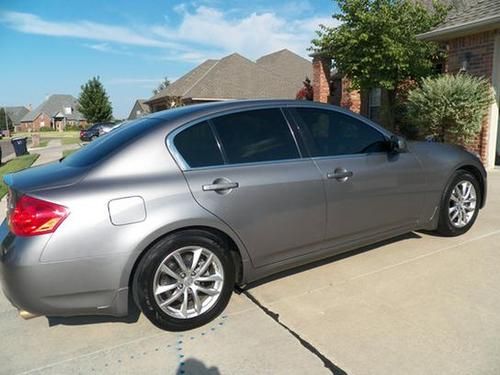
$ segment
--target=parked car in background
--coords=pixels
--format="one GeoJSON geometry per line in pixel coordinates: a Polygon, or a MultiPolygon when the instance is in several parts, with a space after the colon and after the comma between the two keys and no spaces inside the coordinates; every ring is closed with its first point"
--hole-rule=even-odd
{"type": "Polygon", "coordinates": [[[100,135],[104,135],[116,130],[121,127],[131,122],[130,120],[124,120],[126,121],[122,121],[115,124],[110,128],[103,128],[100,135]]]}
{"type": "Polygon", "coordinates": [[[156,113],[130,123],[91,143],[59,162],[8,175],[4,179],[9,191],[7,220],[0,226],[0,274],[5,294],[24,316],[43,315],[61,316],[99,314],[126,316],[130,297],[155,326],[176,331],[195,328],[212,320],[224,310],[236,285],[243,286],[274,273],[374,243],[415,230],[431,230],[446,236],[456,236],[469,231],[486,200],[487,176],[480,159],[459,147],[437,143],[405,141],[367,119],[337,107],[302,101],[263,100],[222,102],[183,107],[156,113]]]}
{"type": "Polygon", "coordinates": [[[98,123],[93,125],[87,129],[81,130],[80,133],[80,140],[85,141],[92,141],[97,138],[105,132],[109,131],[115,124],[110,122],[108,123],[98,123]]]}

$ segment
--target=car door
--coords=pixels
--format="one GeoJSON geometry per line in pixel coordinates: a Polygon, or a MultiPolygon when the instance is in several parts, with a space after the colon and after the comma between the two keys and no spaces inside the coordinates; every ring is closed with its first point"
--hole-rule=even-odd
{"type": "Polygon", "coordinates": [[[379,129],[349,114],[336,110],[329,110],[307,107],[299,107],[289,109],[300,128],[312,157],[322,176],[325,186],[327,201],[327,220],[326,243],[332,246],[355,240],[373,238],[414,228],[419,217],[425,192],[425,182],[419,162],[414,155],[408,152],[394,153],[389,152],[387,138],[379,129]]]}
{"type": "Polygon", "coordinates": [[[246,246],[254,265],[259,267],[302,254],[321,244],[325,236],[326,215],[325,198],[321,176],[313,161],[308,158],[302,158],[289,125],[279,108],[245,111],[222,115],[184,129],[175,136],[172,143],[176,151],[184,160],[184,174],[194,197],[199,204],[228,224],[238,235],[246,246]]]}

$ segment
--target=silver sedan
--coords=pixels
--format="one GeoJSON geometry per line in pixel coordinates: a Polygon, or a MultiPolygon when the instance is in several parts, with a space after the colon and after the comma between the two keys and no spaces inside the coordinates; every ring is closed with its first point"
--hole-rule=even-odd
{"type": "Polygon", "coordinates": [[[446,236],[461,235],[472,226],[486,199],[486,172],[478,158],[461,148],[445,144],[405,141],[366,119],[337,107],[306,102],[272,101],[237,101],[188,106],[157,113],[122,126],[61,161],[9,175],[4,179],[9,189],[7,218],[0,228],[0,273],[4,293],[25,317],[38,315],[61,316],[100,314],[120,316],[128,315],[128,303],[131,298],[154,325],[167,330],[185,330],[207,324],[224,310],[236,285],[241,287],[271,274],[415,230],[431,230],[446,236]]]}

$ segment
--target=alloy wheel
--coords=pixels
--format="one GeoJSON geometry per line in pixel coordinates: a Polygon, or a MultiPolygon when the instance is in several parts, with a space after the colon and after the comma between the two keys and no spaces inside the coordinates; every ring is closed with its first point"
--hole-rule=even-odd
{"type": "Polygon", "coordinates": [[[476,190],[471,181],[463,180],[456,184],[450,196],[449,202],[448,215],[451,224],[457,228],[464,228],[472,219],[476,210],[477,200],[477,195],[476,190]]]}
{"type": "Polygon", "coordinates": [[[224,284],[224,273],[221,261],[214,253],[205,248],[197,246],[189,246],[175,250],[164,259],[156,270],[153,282],[153,291],[156,302],[163,311],[170,316],[180,319],[186,319],[198,317],[212,308],[219,298],[224,284]]]}

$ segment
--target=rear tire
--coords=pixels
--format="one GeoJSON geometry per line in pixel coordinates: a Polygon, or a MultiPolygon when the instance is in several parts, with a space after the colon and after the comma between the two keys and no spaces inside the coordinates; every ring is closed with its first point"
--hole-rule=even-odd
{"type": "Polygon", "coordinates": [[[162,238],[151,247],[140,262],[134,275],[133,290],[134,298],[140,309],[152,323],[163,330],[174,331],[183,331],[199,327],[208,323],[220,315],[229,302],[235,282],[235,270],[230,251],[225,243],[217,236],[209,232],[201,230],[188,230],[181,232],[175,233],[162,238]]]}
{"type": "Polygon", "coordinates": [[[457,236],[465,233],[472,227],[477,217],[482,197],[479,183],[475,176],[464,170],[457,170],[443,193],[440,209],[438,226],[436,232],[441,235],[446,236],[457,236]]]}

